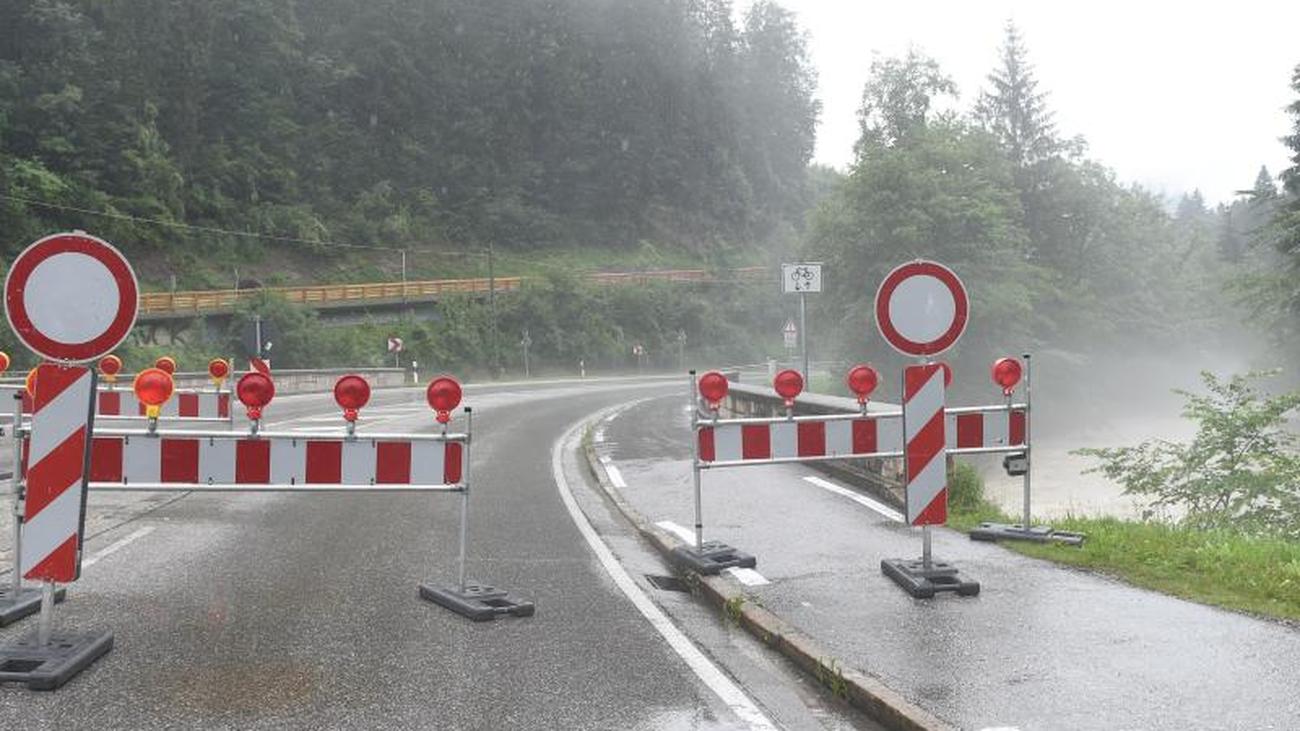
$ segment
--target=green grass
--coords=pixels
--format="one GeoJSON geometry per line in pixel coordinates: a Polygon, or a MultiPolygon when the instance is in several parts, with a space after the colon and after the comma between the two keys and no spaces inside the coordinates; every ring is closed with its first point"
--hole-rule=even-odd
{"type": "MultiPolygon", "coordinates": [[[[1054,528],[1087,534],[1087,539],[1082,547],[1007,541],[1001,545],[1018,553],[1097,572],[1143,587],[1205,604],[1300,623],[1300,543],[1274,538],[1248,535],[1232,531],[1191,530],[1167,523],[1106,518],[1069,517],[1051,522],[1054,528]]],[[[949,516],[949,526],[966,532],[982,521],[1019,522],[982,500],[974,507],[957,508],[954,504],[949,516]]]]}

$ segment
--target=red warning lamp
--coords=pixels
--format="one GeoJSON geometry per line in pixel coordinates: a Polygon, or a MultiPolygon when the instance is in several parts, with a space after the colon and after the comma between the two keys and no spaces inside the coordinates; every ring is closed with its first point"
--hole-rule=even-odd
{"type": "Polygon", "coordinates": [[[801,393],[804,387],[803,377],[799,372],[793,369],[786,369],[777,373],[773,382],[774,389],[783,399],[787,408],[793,407],[795,398],[801,393]]]}
{"type": "Polygon", "coordinates": [[[122,361],[117,355],[109,354],[100,359],[98,363],[98,369],[100,374],[110,383],[114,383],[122,368],[122,361]]]}
{"type": "Polygon", "coordinates": [[[438,422],[444,424],[450,423],[451,413],[460,403],[462,399],[462,389],[460,384],[453,378],[449,376],[439,376],[431,381],[426,391],[426,398],[429,405],[436,413],[438,422]]]}
{"type": "Polygon", "coordinates": [[[729,388],[729,383],[724,375],[717,371],[709,371],[701,376],[697,386],[699,393],[706,401],[710,409],[717,411],[720,407],[722,400],[726,398],[729,388]]]}
{"type": "Polygon", "coordinates": [[[208,373],[211,380],[219,386],[229,376],[230,370],[230,365],[228,361],[220,358],[214,358],[208,362],[208,373]]]}
{"type": "Polygon", "coordinates": [[[132,385],[133,390],[138,400],[146,406],[146,416],[156,419],[160,413],[161,407],[172,395],[174,386],[171,374],[159,368],[146,368],[136,375],[132,385]]]}
{"type": "Polygon", "coordinates": [[[879,382],[879,373],[869,364],[859,364],[850,369],[846,378],[847,387],[857,396],[859,404],[865,405],[871,395],[878,386],[879,382]]]}
{"type": "Polygon", "coordinates": [[[154,367],[163,371],[169,374],[175,374],[177,365],[174,358],[170,356],[160,356],[155,362],[154,367]]]}
{"type": "Polygon", "coordinates": [[[10,359],[6,352],[0,351],[0,373],[7,371],[10,365],[10,359]]]}
{"type": "Polygon", "coordinates": [[[349,422],[355,422],[359,414],[359,410],[367,404],[371,394],[371,390],[367,381],[359,375],[350,374],[340,377],[334,387],[333,391],[336,402],[343,410],[345,420],[349,422]]]}
{"type": "Polygon", "coordinates": [[[1005,396],[1010,397],[1022,377],[1022,366],[1016,358],[1004,357],[995,361],[992,366],[991,373],[994,382],[1001,387],[1005,396]]]}
{"type": "Polygon", "coordinates": [[[247,410],[248,418],[255,421],[260,420],[262,409],[271,402],[275,394],[275,387],[271,378],[259,372],[254,371],[247,373],[241,377],[236,386],[236,395],[240,402],[244,404],[247,410]]]}

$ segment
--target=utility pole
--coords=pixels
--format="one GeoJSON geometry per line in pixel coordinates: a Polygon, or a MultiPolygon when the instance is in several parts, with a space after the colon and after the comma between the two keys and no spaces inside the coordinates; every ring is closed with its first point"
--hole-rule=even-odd
{"type": "Polygon", "coordinates": [[[679,370],[684,369],[685,367],[685,361],[684,350],[687,339],[687,334],[684,329],[679,329],[677,335],[677,339],[679,351],[679,370]]]}

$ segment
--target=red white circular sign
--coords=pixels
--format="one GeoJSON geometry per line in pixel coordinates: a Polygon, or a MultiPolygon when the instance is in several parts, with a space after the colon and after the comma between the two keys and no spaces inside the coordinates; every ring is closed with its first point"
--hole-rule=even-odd
{"type": "Polygon", "coordinates": [[[917,260],[897,267],[887,275],[877,291],[875,302],[876,321],[881,334],[890,345],[903,354],[911,356],[931,356],[941,353],[954,345],[963,333],[969,317],[969,301],[964,285],[953,271],[933,261],[917,260]]]}
{"type": "Polygon", "coordinates": [[[5,281],[5,307],[7,319],[18,338],[35,353],[51,361],[89,362],[109,354],[128,336],[135,322],[138,306],[138,285],[132,266],[117,249],[101,239],[79,232],[52,235],[33,243],[13,261],[5,281]]]}

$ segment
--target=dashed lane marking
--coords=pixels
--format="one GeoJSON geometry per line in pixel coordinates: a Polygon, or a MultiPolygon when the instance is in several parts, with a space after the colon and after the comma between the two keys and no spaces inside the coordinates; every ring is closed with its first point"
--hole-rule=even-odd
{"type": "Polygon", "coordinates": [[[772,582],[752,568],[732,567],[724,570],[746,586],[758,586],[767,585],[772,582]]]}
{"type": "Polygon", "coordinates": [[[886,505],[869,497],[865,496],[816,476],[805,476],[802,480],[849,499],[874,511],[890,520],[897,522],[905,522],[902,514],[886,505]]]}
{"type": "Polygon", "coordinates": [[[120,550],[131,543],[153,532],[155,528],[151,526],[148,526],[139,528],[126,536],[101,549],[82,561],[82,568],[88,568],[104,558],[120,550]]]}
{"type": "Polygon", "coordinates": [[[672,521],[666,520],[655,522],[656,526],[675,535],[688,544],[693,544],[695,540],[693,531],[672,521]]]}

